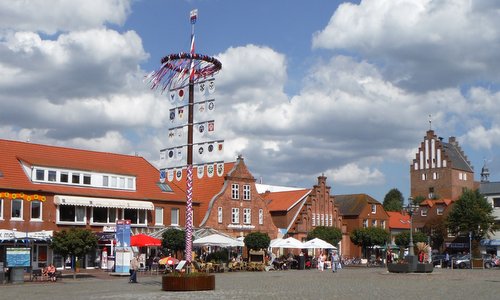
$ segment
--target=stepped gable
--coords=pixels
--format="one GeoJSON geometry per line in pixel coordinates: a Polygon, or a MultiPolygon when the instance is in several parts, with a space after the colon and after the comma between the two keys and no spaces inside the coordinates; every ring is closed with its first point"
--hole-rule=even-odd
{"type": "Polygon", "coordinates": [[[335,203],[339,208],[340,215],[347,216],[358,216],[361,212],[365,204],[379,204],[381,203],[370,196],[366,194],[349,194],[347,195],[334,195],[335,203]]]}

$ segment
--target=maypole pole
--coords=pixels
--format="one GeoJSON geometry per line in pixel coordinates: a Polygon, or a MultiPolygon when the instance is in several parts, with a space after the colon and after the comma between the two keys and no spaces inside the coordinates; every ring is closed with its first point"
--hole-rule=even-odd
{"type": "Polygon", "coordinates": [[[194,26],[197,20],[198,10],[195,9],[190,12],[191,32],[191,45],[189,53],[182,52],[165,56],[161,60],[162,65],[158,70],[151,73],[147,77],[152,89],[160,89],[162,92],[166,90],[170,92],[189,87],[188,114],[187,129],[188,127],[186,170],[187,168],[186,187],[186,219],[185,230],[186,234],[185,245],[185,259],[189,266],[192,260],[193,213],[192,205],[193,195],[193,136],[194,114],[194,85],[216,74],[222,68],[222,64],[216,59],[212,57],[195,53],[195,41],[194,26]]]}

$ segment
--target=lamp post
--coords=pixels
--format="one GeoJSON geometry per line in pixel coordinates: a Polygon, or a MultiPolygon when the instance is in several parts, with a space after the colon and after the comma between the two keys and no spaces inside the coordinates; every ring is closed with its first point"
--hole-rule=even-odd
{"type": "Polygon", "coordinates": [[[411,196],[408,200],[408,204],[407,205],[404,209],[408,214],[410,217],[410,231],[409,250],[409,256],[415,256],[414,252],[413,233],[413,214],[418,210],[418,206],[414,204],[413,198],[411,196]]]}

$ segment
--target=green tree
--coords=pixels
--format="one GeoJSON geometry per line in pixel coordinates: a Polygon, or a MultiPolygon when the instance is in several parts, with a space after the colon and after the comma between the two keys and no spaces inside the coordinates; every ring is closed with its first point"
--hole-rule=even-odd
{"type": "Polygon", "coordinates": [[[337,245],[340,240],[342,239],[342,233],[340,229],[335,227],[316,226],[313,230],[308,233],[307,238],[309,240],[316,238],[322,239],[323,240],[333,245],[337,245]]]}
{"type": "MultiPolygon", "coordinates": [[[[98,240],[97,236],[91,231],[86,229],[76,228],[70,228],[72,229],[59,231],[54,233],[50,246],[53,249],[54,253],[61,255],[62,257],[81,258],[95,250],[97,246],[98,240]]],[[[76,266],[74,266],[73,278],[76,279],[76,266]]]]}
{"type": "Polygon", "coordinates": [[[265,249],[269,247],[270,243],[270,238],[268,234],[267,233],[257,232],[253,232],[244,237],[244,242],[245,246],[250,250],[250,249],[255,250],[265,249]]]}
{"type": "Polygon", "coordinates": [[[176,258],[179,251],[185,251],[185,231],[179,229],[172,228],[165,230],[162,235],[162,248],[165,253],[172,252],[176,258]]]}
{"type": "Polygon", "coordinates": [[[448,229],[455,234],[471,235],[472,239],[473,253],[476,257],[479,253],[478,246],[481,239],[494,232],[497,228],[495,224],[495,218],[492,214],[493,210],[492,206],[488,203],[485,197],[477,190],[472,190],[466,189],[458,200],[453,205],[450,212],[447,217],[445,223],[448,229]]]}
{"type": "Polygon", "coordinates": [[[404,198],[402,194],[398,189],[394,188],[393,188],[385,195],[383,203],[383,206],[386,211],[398,211],[398,212],[402,210],[404,201],[404,198]]]}
{"type": "MultiPolygon", "coordinates": [[[[395,244],[401,248],[405,248],[409,246],[410,236],[410,232],[408,231],[404,231],[395,236],[395,244]]],[[[427,243],[428,239],[426,234],[422,232],[414,232],[413,235],[413,241],[414,245],[418,242],[422,242],[427,243]]]]}
{"type": "Polygon", "coordinates": [[[366,253],[366,248],[377,245],[385,245],[389,239],[390,235],[386,230],[378,227],[370,227],[366,228],[358,228],[353,231],[350,235],[350,239],[354,244],[363,247],[363,253],[366,253]]]}

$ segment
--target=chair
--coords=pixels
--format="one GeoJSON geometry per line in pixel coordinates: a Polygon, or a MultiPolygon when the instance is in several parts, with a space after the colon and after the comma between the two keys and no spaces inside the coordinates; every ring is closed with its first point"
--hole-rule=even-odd
{"type": "Polygon", "coordinates": [[[40,281],[38,280],[42,281],[43,279],[43,274],[42,269],[33,269],[32,272],[32,281],[40,281]]]}

